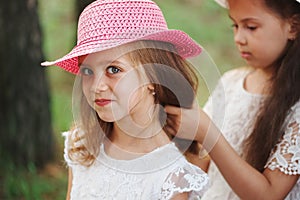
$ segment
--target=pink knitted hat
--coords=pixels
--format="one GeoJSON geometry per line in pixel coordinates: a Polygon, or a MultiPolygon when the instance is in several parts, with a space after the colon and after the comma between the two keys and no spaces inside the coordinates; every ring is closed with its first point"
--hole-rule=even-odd
{"type": "Polygon", "coordinates": [[[46,61],[42,63],[42,66],[56,65],[71,73],[77,74],[79,70],[78,63],[78,56],[86,55],[95,52],[106,50],[127,43],[140,40],[152,40],[166,42],[173,44],[175,47],[177,52],[181,57],[186,58],[195,56],[201,53],[202,48],[185,33],[179,30],[172,30],[168,29],[165,19],[159,7],[152,0],[97,0],[86,7],[79,17],[77,39],[77,45],[68,54],[63,57],[51,62],[46,61]]]}

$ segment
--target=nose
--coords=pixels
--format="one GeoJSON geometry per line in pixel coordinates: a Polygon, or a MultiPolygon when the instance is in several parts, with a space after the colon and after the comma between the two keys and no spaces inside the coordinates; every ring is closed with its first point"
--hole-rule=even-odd
{"type": "Polygon", "coordinates": [[[108,83],[108,81],[105,75],[104,74],[104,73],[99,74],[101,75],[95,76],[95,77],[93,81],[93,83],[90,89],[91,89],[91,91],[95,93],[99,93],[105,91],[109,88],[108,83]]]}
{"type": "Polygon", "coordinates": [[[237,45],[245,45],[247,42],[246,37],[242,30],[238,29],[236,31],[235,29],[234,36],[234,40],[237,45]]]}

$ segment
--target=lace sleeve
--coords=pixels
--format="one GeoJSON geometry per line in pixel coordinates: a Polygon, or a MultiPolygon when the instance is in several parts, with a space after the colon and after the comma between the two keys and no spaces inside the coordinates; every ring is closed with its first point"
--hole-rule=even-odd
{"type": "Polygon", "coordinates": [[[171,173],[168,176],[163,185],[159,200],[169,200],[175,195],[180,193],[189,192],[189,199],[200,199],[200,198],[208,187],[208,176],[202,170],[195,166],[188,163],[185,167],[180,167],[176,169],[171,173]]]}
{"type": "Polygon", "coordinates": [[[277,169],[286,174],[291,175],[296,175],[300,174],[300,102],[299,102],[293,106],[290,113],[287,118],[287,124],[283,138],[281,139],[272,151],[267,163],[265,167],[267,167],[272,170],[277,169]]]}

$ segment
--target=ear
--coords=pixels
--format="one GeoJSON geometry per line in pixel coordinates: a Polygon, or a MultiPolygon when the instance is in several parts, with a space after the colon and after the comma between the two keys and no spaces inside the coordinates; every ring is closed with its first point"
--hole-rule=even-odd
{"type": "Polygon", "coordinates": [[[155,96],[156,94],[155,89],[153,84],[149,84],[147,87],[151,95],[155,96]]]}
{"type": "Polygon", "coordinates": [[[300,29],[298,19],[299,19],[299,15],[298,17],[296,16],[294,16],[290,18],[288,22],[289,23],[288,38],[290,40],[295,40],[300,29]]]}
{"type": "Polygon", "coordinates": [[[154,89],[154,85],[150,84],[147,86],[148,90],[153,91],[154,89]]]}

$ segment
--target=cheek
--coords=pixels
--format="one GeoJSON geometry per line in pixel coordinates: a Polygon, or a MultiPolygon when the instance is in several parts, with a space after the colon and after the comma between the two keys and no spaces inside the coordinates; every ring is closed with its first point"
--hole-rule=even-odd
{"type": "Polygon", "coordinates": [[[260,50],[258,53],[260,54],[261,58],[265,60],[269,60],[272,63],[276,61],[284,51],[286,47],[287,43],[287,39],[286,41],[285,38],[280,38],[274,39],[276,38],[268,40],[263,44],[260,44],[260,50]],[[266,51],[266,47],[268,47],[267,49],[266,51]]]}
{"type": "Polygon", "coordinates": [[[262,53],[262,55],[267,53],[272,54],[280,54],[285,48],[287,44],[288,40],[288,36],[286,33],[282,28],[278,27],[273,27],[277,25],[272,25],[274,26],[269,26],[269,30],[266,30],[267,28],[265,30],[265,31],[260,33],[260,37],[256,40],[256,45],[259,45],[262,53]]]}
{"type": "Polygon", "coordinates": [[[141,82],[139,77],[135,71],[131,71],[125,75],[115,84],[114,85],[113,89],[115,94],[119,96],[120,96],[120,98],[129,100],[132,96],[136,96],[134,94],[140,89],[138,88],[142,88],[144,84],[141,82]]]}
{"type": "Polygon", "coordinates": [[[90,98],[91,100],[91,98],[90,94],[91,96],[90,89],[91,86],[88,81],[83,81],[82,84],[82,88],[83,94],[86,98],[89,104],[91,105],[90,98]]]}
{"type": "Polygon", "coordinates": [[[120,103],[124,109],[128,110],[128,112],[140,102],[143,94],[143,84],[139,83],[136,79],[134,79],[130,81],[129,82],[128,79],[125,81],[120,81],[118,85],[115,88],[114,93],[118,98],[120,103]]]}
{"type": "Polygon", "coordinates": [[[136,105],[142,101],[143,94],[144,96],[145,94],[144,95],[143,92],[142,88],[140,88],[132,92],[130,96],[129,95],[128,106],[129,110],[136,106],[136,105]]]}
{"type": "Polygon", "coordinates": [[[138,86],[131,86],[127,84],[126,86],[125,84],[121,86],[116,88],[114,91],[115,94],[118,98],[122,105],[129,107],[132,103],[137,101],[139,94],[139,90],[138,86]]]}

